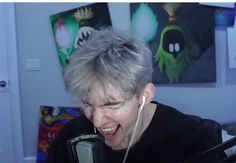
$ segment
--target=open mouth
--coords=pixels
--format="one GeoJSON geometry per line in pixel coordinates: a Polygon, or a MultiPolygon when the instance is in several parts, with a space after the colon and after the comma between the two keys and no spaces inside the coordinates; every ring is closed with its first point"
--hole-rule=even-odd
{"type": "Polygon", "coordinates": [[[100,128],[99,130],[102,135],[106,138],[110,137],[116,134],[120,126],[121,125],[116,125],[116,126],[104,128],[100,128]]]}

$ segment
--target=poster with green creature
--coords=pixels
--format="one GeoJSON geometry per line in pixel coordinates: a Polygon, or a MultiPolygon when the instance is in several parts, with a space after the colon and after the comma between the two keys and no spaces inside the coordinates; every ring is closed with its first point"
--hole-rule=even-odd
{"type": "Polygon", "coordinates": [[[131,3],[130,7],[131,13],[131,32],[136,35],[144,39],[149,45],[153,54],[153,82],[156,83],[170,84],[177,83],[191,83],[216,82],[215,53],[215,39],[214,35],[215,29],[214,12],[214,8],[200,5],[196,3],[131,3]]]}
{"type": "Polygon", "coordinates": [[[61,66],[65,68],[68,63],[69,63],[70,57],[74,51],[82,45],[84,40],[86,40],[93,31],[104,27],[111,26],[110,16],[107,3],[94,3],[84,6],[83,6],[56,14],[50,16],[51,25],[53,30],[54,38],[56,43],[56,47],[61,66]]]}

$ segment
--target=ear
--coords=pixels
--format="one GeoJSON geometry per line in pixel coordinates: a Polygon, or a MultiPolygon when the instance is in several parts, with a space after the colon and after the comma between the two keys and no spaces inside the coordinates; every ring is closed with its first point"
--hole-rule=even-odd
{"type": "Polygon", "coordinates": [[[146,100],[145,104],[146,102],[146,104],[151,102],[154,96],[155,88],[154,84],[152,83],[148,83],[145,87],[143,91],[143,96],[145,96],[146,100]]]}

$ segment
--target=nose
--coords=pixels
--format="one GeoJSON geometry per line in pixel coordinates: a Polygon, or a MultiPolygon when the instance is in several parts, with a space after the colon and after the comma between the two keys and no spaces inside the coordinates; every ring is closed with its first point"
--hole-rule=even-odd
{"type": "Polygon", "coordinates": [[[100,108],[97,108],[93,110],[92,115],[92,121],[95,127],[102,127],[105,121],[105,115],[104,110],[100,108]]]}

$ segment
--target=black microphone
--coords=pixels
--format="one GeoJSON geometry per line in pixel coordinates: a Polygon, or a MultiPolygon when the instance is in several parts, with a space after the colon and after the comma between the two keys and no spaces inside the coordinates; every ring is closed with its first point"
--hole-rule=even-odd
{"type": "Polygon", "coordinates": [[[104,138],[97,134],[84,134],[75,137],[71,139],[67,140],[67,145],[69,153],[70,159],[71,159],[71,163],[104,163],[105,161],[105,147],[104,138]]]}

